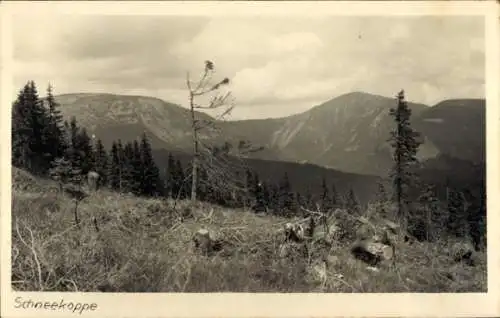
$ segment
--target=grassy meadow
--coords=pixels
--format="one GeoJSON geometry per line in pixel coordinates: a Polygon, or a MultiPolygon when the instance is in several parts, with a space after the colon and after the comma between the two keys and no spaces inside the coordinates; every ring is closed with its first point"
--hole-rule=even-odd
{"type": "Polygon", "coordinates": [[[485,292],[487,288],[486,254],[481,252],[474,253],[474,266],[453,260],[452,241],[441,241],[430,243],[415,242],[411,245],[402,241],[396,243],[396,255],[395,266],[381,265],[376,271],[350,255],[350,242],[335,244],[327,250],[319,246],[310,246],[310,250],[328,254],[327,266],[322,269],[316,257],[279,257],[279,249],[284,237],[280,231],[289,220],[242,210],[232,210],[202,203],[142,198],[120,194],[103,189],[82,200],[78,206],[80,226],[76,226],[74,220],[74,200],[59,192],[57,183],[37,178],[21,170],[13,168],[12,201],[12,289],[20,291],[111,292],[331,292],[335,293],[354,292],[485,292]],[[192,236],[202,227],[226,243],[225,248],[215,255],[205,256],[194,250],[192,236]]]}

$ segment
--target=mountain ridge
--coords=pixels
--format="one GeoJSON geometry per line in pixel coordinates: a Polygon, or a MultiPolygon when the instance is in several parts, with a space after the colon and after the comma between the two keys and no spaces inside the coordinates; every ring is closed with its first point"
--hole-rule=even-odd
{"type": "MultiPolygon", "coordinates": [[[[219,121],[222,134],[217,138],[201,134],[202,140],[220,143],[227,141],[234,142],[245,140],[265,148],[262,152],[254,154],[251,158],[314,164],[341,171],[371,175],[385,175],[392,164],[391,149],[387,141],[394,122],[388,113],[389,109],[396,106],[396,99],[363,92],[351,92],[329,100],[301,113],[279,118],[219,121]]],[[[176,104],[167,102],[159,98],[137,95],[122,95],[107,93],[76,93],[55,95],[56,100],[62,105],[61,110],[66,118],[73,116],[85,127],[108,145],[111,141],[122,137],[123,141],[134,139],[137,134],[147,130],[153,140],[153,148],[191,152],[192,141],[189,109],[176,104]]],[[[433,106],[408,102],[413,114],[412,121],[417,130],[422,132],[424,142],[419,151],[421,161],[433,158],[444,152],[475,161],[483,160],[484,145],[483,131],[485,107],[474,107],[469,104],[485,104],[482,99],[452,99],[443,101],[433,106]],[[448,118],[444,125],[430,124],[434,112],[448,118]],[[452,114],[459,108],[460,116],[452,114]],[[458,124],[450,119],[458,118],[458,124]],[[478,122],[470,122],[469,117],[478,122]]],[[[209,114],[196,112],[201,119],[213,119],[209,114]]]]}

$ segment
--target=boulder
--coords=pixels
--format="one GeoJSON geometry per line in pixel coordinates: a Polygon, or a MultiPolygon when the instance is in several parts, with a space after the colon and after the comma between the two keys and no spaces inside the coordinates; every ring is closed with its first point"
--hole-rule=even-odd
{"type": "Polygon", "coordinates": [[[285,241],[289,241],[300,242],[304,241],[305,237],[305,233],[304,226],[298,223],[286,223],[284,228],[285,236],[285,241]]]}
{"type": "Polygon", "coordinates": [[[456,263],[457,262],[463,262],[468,265],[470,266],[474,266],[474,247],[470,242],[464,241],[462,242],[455,242],[452,246],[450,250],[450,255],[456,263]]]}
{"type": "Polygon", "coordinates": [[[202,254],[206,256],[212,256],[216,253],[222,256],[229,256],[233,253],[234,245],[233,243],[222,238],[217,238],[212,235],[207,229],[202,228],[197,231],[193,236],[194,247],[202,254]]]}
{"type": "Polygon", "coordinates": [[[209,254],[212,250],[213,241],[208,230],[204,229],[200,229],[193,235],[193,240],[195,248],[205,255],[209,254]]]}
{"type": "Polygon", "coordinates": [[[355,242],[351,248],[351,252],[354,257],[361,260],[370,265],[376,265],[384,261],[390,260],[394,258],[394,250],[392,246],[370,240],[363,240],[361,241],[355,242]]]}

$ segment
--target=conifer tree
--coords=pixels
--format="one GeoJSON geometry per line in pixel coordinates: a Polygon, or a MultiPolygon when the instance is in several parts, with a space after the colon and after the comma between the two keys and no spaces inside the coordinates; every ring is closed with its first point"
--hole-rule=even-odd
{"type": "Polygon", "coordinates": [[[208,195],[210,185],[209,178],[207,171],[204,166],[200,166],[202,167],[199,167],[199,179],[197,192],[197,196],[200,201],[205,201],[207,198],[207,193],[208,195]]]}
{"type": "Polygon", "coordinates": [[[143,168],[143,183],[142,187],[143,191],[143,194],[151,196],[163,195],[164,191],[163,184],[159,174],[159,170],[153,158],[150,143],[147,135],[143,133],[140,145],[140,149],[141,153],[143,168]]]}
{"type": "Polygon", "coordinates": [[[132,192],[135,194],[139,194],[143,193],[144,183],[144,168],[140,146],[138,141],[134,140],[132,148],[132,152],[131,165],[132,171],[131,178],[132,192]]]}
{"type": "Polygon", "coordinates": [[[266,211],[267,208],[269,203],[269,194],[268,189],[266,183],[261,181],[258,175],[256,173],[255,178],[255,187],[254,191],[255,197],[255,205],[254,210],[257,211],[266,211]]]}
{"type": "Polygon", "coordinates": [[[120,155],[117,142],[113,141],[110,153],[110,160],[108,168],[108,183],[111,188],[120,191],[121,169],[120,155]]]}
{"type": "Polygon", "coordinates": [[[258,173],[254,172],[251,179],[252,183],[250,186],[249,193],[251,200],[252,204],[250,205],[255,206],[259,204],[263,204],[263,192],[262,183],[259,177],[258,173]]]}
{"type": "Polygon", "coordinates": [[[279,184],[278,191],[278,210],[281,212],[278,214],[285,215],[289,214],[293,211],[295,199],[288,176],[288,173],[285,172],[284,176],[279,184]]]}
{"type": "Polygon", "coordinates": [[[387,203],[388,199],[389,199],[385,188],[383,183],[378,181],[377,186],[377,191],[375,199],[375,204],[378,213],[381,217],[386,218],[392,219],[393,216],[389,215],[389,211],[387,208],[387,203]]]}
{"type": "Polygon", "coordinates": [[[245,168],[245,184],[244,191],[241,204],[246,207],[254,205],[252,203],[255,199],[256,185],[256,181],[253,174],[249,168],[245,168]]]}
{"type": "Polygon", "coordinates": [[[20,92],[16,100],[13,104],[12,115],[12,162],[14,166],[22,167],[35,174],[45,174],[50,167],[51,155],[47,146],[48,124],[48,117],[47,112],[39,98],[36,86],[33,81],[29,81],[20,92]]]}
{"type": "Polygon", "coordinates": [[[27,95],[29,87],[27,83],[22,90],[18,94],[17,100],[13,102],[12,109],[12,164],[17,167],[30,169],[31,163],[31,159],[34,153],[33,149],[31,149],[30,141],[33,133],[30,122],[32,109],[28,103],[27,95]]]}
{"type": "Polygon", "coordinates": [[[81,180],[80,175],[81,171],[77,168],[71,166],[71,161],[63,157],[59,157],[52,161],[52,166],[50,169],[49,174],[54,180],[58,182],[61,193],[63,190],[63,186],[66,184],[72,184],[78,186],[81,180]]]}
{"type": "Polygon", "coordinates": [[[126,174],[125,169],[126,161],[123,144],[120,138],[118,140],[116,144],[118,157],[118,164],[119,170],[118,168],[119,175],[118,173],[119,179],[118,188],[119,192],[123,192],[125,191],[126,181],[125,182],[126,174]]]}
{"type": "Polygon", "coordinates": [[[411,188],[416,182],[416,177],[414,168],[418,162],[416,156],[420,143],[417,139],[421,135],[413,130],[410,124],[411,110],[405,100],[404,92],[402,89],[397,96],[397,109],[390,109],[390,115],[394,117],[396,125],[395,129],[391,132],[391,136],[389,140],[394,150],[393,154],[394,162],[394,166],[391,172],[391,176],[393,180],[394,192],[394,198],[398,205],[398,216],[403,223],[403,228],[406,228],[405,224],[408,220],[408,216],[409,192],[411,188]]]}
{"type": "Polygon", "coordinates": [[[177,182],[175,192],[175,197],[177,198],[183,199],[187,197],[187,187],[188,185],[184,169],[179,159],[177,159],[175,164],[176,168],[177,182]]]}
{"type": "Polygon", "coordinates": [[[467,209],[465,205],[465,198],[463,193],[452,189],[448,189],[447,202],[449,216],[448,223],[448,228],[450,233],[458,237],[464,237],[468,234],[469,230],[468,225],[468,213],[467,209]]]}
{"type": "Polygon", "coordinates": [[[221,119],[231,111],[234,106],[232,105],[227,105],[228,98],[230,97],[230,94],[220,95],[217,92],[221,86],[229,84],[229,79],[225,78],[217,83],[211,83],[212,77],[214,73],[214,63],[210,61],[205,61],[204,73],[200,81],[197,83],[192,82],[189,77],[189,73],[187,76],[187,85],[189,92],[189,102],[190,108],[193,143],[193,158],[191,166],[191,201],[197,201],[198,177],[198,170],[200,166],[201,156],[199,134],[200,130],[214,127],[214,121],[208,122],[197,119],[196,109],[212,110],[217,109],[223,109],[222,114],[216,119],[221,119]],[[208,105],[202,106],[194,100],[198,97],[207,95],[208,94],[216,94],[210,101],[208,105]]]}
{"type": "Polygon", "coordinates": [[[59,109],[59,105],[56,101],[53,95],[53,87],[49,84],[47,91],[46,104],[47,102],[48,115],[47,140],[46,140],[51,156],[51,160],[64,156],[65,151],[67,147],[63,122],[63,117],[59,109]]]}
{"type": "Polygon", "coordinates": [[[75,145],[76,155],[79,157],[80,167],[83,175],[86,175],[90,171],[94,169],[95,164],[94,151],[91,139],[87,132],[86,128],[79,128],[76,136],[75,145]]]}
{"type": "Polygon", "coordinates": [[[267,212],[270,207],[270,205],[271,197],[270,188],[267,182],[263,182],[262,185],[262,192],[263,204],[267,212]]]}
{"type": "Polygon", "coordinates": [[[79,128],[75,117],[72,117],[68,126],[68,133],[67,131],[68,136],[67,141],[68,139],[68,146],[66,150],[66,155],[68,159],[71,163],[72,167],[78,167],[81,171],[81,159],[82,155],[79,148],[79,128]]]}
{"type": "Polygon", "coordinates": [[[358,201],[354,192],[352,188],[347,192],[346,201],[345,199],[347,209],[351,212],[351,213],[356,215],[360,213],[360,207],[358,201]]]}
{"type": "Polygon", "coordinates": [[[478,251],[482,248],[486,248],[487,244],[486,213],[486,192],[484,180],[480,178],[477,193],[478,191],[477,195],[468,200],[472,202],[468,206],[468,212],[469,234],[473,242],[476,251],[478,251]]]}
{"type": "Polygon", "coordinates": [[[174,158],[172,154],[170,153],[168,157],[167,168],[166,189],[167,196],[170,197],[174,198],[176,197],[176,193],[178,193],[178,185],[179,183],[178,178],[179,178],[176,167],[176,163],[174,158]]]}
{"type": "MultiPolygon", "coordinates": [[[[139,188],[142,189],[142,185],[136,185],[136,180],[134,180],[134,175],[133,158],[134,156],[132,142],[128,142],[123,146],[123,150],[122,159],[123,157],[122,166],[122,183],[121,188],[122,186],[122,192],[127,193],[129,192],[134,193],[134,187],[135,189],[139,188]]],[[[142,191],[136,194],[141,194],[144,192],[142,191]]]]}
{"type": "Polygon", "coordinates": [[[305,208],[309,209],[313,209],[314,208],[313,203],[314,200],[312,192],[310,188],[308,187],[305,191],[305,192],[302,198],[303,202],[305,208]]]}
{"type": "Polygon", "coordinates": [[[334,209],[338,208],[342,208],[344,206],[344,202],[341,194],[337,191],[337,186],[336,188],[335,183],[332,183],[331,193],[332,201],[332,205],[334,209]]]}
{"type": "Polygon", "coordinates": [[[422,208],[418,211],[421,212],[417,215],[411,215],[409,223],[423,224],[421,231],[424,232],[420,234],[425,240],[430,241],[434,240],[439,235],[438,230],[440,230],[444,224],[439,218],[441,217],[438,212],[439,208],[439,202],[437,199],[434,187],[432,186],[426,186],[426,187],[421,195],[418,200],[422,208]]]}
{"type": "Polygon", "coordinates": [[[377,195],[376,197],[377,201],[382,202],[388,201],[387,200],[387,194],[384,186],[382,182],[378,182],[377,186],[378,188],[377,195]]]}
{"type": "Polygon", "coordinates": [[[95,148],[95,152],[94,156],[95,160],[95,169],[98,174],[99,172],[100,179],[100,183],[103,185],[107,185],[108,183],[109,164],[109,160],[108,155],[105,148],[100,139],[97,139],[95,148]]]}
{"type": "Polygon", "coordinates": [[[333,209],[332,198],[328,187],[326,181],[326,180],[324,176],[322,180],[321,193],[321,209],[324,213],[333,209]]]}

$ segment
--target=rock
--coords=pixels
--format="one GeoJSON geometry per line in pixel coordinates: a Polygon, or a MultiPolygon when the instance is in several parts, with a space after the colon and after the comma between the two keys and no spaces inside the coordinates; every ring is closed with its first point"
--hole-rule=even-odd
{"type": "Polygon", "coordinates": [[[199,229],[195,234],[193,237],[194,244],[196,249],[197,249],[202,252],[201,253],[206,255],[212,251],[212,243],[213,245],[212,239],[208,230],[204,229],[199,229]]]}
{"type": "Polygon", "coordinates": [[[351,251],[354,257],[363,261],[371,265],[376,265],[381,262],[393,259],[394,255],[393,247],[383,244],[379,242],[375,242],[371,240],[363,240],[357,242],[352,246],[351,251]]]}
{"type": "Polygon", "coordinates": [[[284,228],[285,234],[285,241],[287,241],[302,242],[305,238],[305,233],[304,228],[301,224],[295,223],[286,223],[284,228]]]}
{"type": "Polygon", "coordinates": [[[455,262],[463,262],[470,266],[474,266],[474,262],[473,258],[474,252],[474,246],[469,242],[465,241],[463,242],[457,242],[453,244],[450,250],[450,253],[453,258],[455,262]]]}

